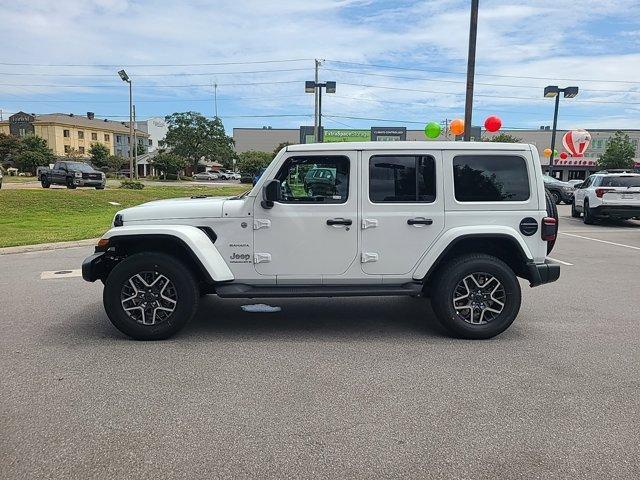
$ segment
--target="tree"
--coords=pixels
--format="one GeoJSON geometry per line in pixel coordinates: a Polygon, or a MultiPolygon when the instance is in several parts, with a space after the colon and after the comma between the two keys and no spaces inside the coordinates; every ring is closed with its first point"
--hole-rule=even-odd
{"type": "Polygon", "coordinates": [[[222,164],[228,169],[231,165],[231,161],[234,156],[233,147],[234,143],[232,138],[226,135],[223,124],[219,118],[211,120],[196,112],[189,112],[175,113],[165,117],[168,126],[168,130],[163,144],[171,149],[173,153],[187,159],[196,171],[200,159],[204,157],[222,164]]]}
{"type": "Polygon", "coordinates": [[[295,144],[291,142],[281,142],[280,144],[276,146],[273,152],[273,155],[271,156],[275,157],[280,151],[283,148],[290,145],[291,145],[295,144]]]}
{"type": "Polygon", "coordinates": [[[144,144],[140,144],[134,147],[134,155],[139,156],[147,153],[147,149],[144,144]]]}
{"type": "Polygon", "coordinates": [[[508,143],[522,143],[523,139],[512,135],[508,133],[500,133],[496,135],[483,140],[486,141],[493,142],[508,143]]]}
{"type": "Polygon", "coordinates": [[[37,167],[42,166],[47,164],[45,156],[41,153],[37,151],[31,151],[26,150],[19,152],[15,159],[16,166],[20,171],[24,172],[28,172],[34,175],[36,174],[37,167]]]}
{"type": "Polygon", "coordinates": [[[124,163],[125,163],[125,159],[123,157],[116,155],[111,155],[106,159],[106,164],[109,168],[111,170],[115,172],[119,171],[124,163]]]}
{"type": "Polygon", "coordinates": [[[254,176],[263,168],[267,167],[269,165],[273,158],[272,154],[268,152],[256,151],[251,150],[251,151],[244,152],[239,154],[238,167],[239,170],[243,175],[254,176]]]}
{"type": "Polygon", "coordinates": [[[40,153],[43,157],[45,161],[44,161],[43,165],[54,163],[56,158],[52,150],[47,146],[47,142],[42,138],[35,135],[27,135],[21,139],[21,151],[27,151],[40,153]]]}
{"type": "Polygon", "coordinates": [[[188,165],[188,160],[181,156],[173,152],[160,152],[151,160],[154,167],[162,172],[165,179],[167,174],[174,174],[176,175],[188,165]]]}
{"type": "Polygon", "coordinates": [[[608,140],[606,150],[602,155],[598,157],[597,164],[599,168],[606,169],[632,169],[634,165],[635,148],[628,135],[619,130],[608,140]]]}
{"type": "Polygon", "coordinates": [[[21,144],[19,137],[2,133],[0,133],[0,165],[5,165],[10,163],[17,155],[20,152],[21,144]]]}
{"type": "Polygon", "coordinates": [[[75,160],[79,160],[83,158],[85,154],[80,153],[79,150],[73,149],[71,149],[65,153],[65,156],[70,159],[75,160]]]}
{"type": "Polygon", "coordinates": [[[90,146],[89,152],[91,161],[98,169],[104,167],[108,165],[108,159],[110,155],[110,149],[101,143],[95,143],[90,146]]]}

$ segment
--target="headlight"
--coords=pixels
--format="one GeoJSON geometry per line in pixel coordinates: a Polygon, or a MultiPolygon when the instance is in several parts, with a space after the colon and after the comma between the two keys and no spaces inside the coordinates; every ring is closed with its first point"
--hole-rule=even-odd
{"type": "Polygon", "coordinates": [[[77,178],[82,178],[82,172],[76,172],[75,171],[74,176],[77,178]]]}

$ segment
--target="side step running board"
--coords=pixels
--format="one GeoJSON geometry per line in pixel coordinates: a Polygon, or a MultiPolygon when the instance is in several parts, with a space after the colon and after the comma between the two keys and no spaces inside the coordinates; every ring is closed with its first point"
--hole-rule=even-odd
{"type": "Polygon", "coordinates": [[[226,298],[264,298],[287,297],[338,297],[361,296],[405,296],[418,295],[422,292],[423,284],[418,282],[410,282],[399,285],[315,285],[311,286],[281,285],[275,285],[253,286],[245,284],[224,284],[216,287],[216,292],[219,297],[226,298]]]}

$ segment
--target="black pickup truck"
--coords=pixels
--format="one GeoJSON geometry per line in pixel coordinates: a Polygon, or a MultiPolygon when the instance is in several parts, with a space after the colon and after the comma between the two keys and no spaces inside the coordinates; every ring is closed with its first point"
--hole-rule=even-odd
{"type": "Polygon", "coordinates": [[[104,189],[106,184],[106,179],[104,173],[94,169],[91,165],[85,163],[74,161],[57,161],[52,169],[45,167],[38,168],[38,177],[43,188],[48,188],[52,185],[64,185],[71,189],[78,187],[94,187],[97,189],[104,189]]]}

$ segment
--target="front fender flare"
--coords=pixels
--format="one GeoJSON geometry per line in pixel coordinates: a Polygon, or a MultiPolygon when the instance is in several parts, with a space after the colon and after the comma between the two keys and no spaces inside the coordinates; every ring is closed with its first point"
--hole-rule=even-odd
{"type": "Polygon", "coordinates": [[[138,226],[129,226],[115,227],[106,232],[102,238],[112,240],[125,239],[129,241],[139,237],[141,242],[146,238],[173,238],[183,245],[208,275],[213,282],[224,282],[234,280],[234,276],[221,255],[209,237],[200,229],[194,226],[182,225],[142,225],[138,226]]]}
{"type": "Polygon", "coordinates": [[[420,260],[413,274],[415,280],[423,280],[432,268],[447,251],[452,246],[460,239],[471,237],[502,237],[516,242],[526,260],[532,261],[533,256],[528,246],[523,240],[520,235],[515,229],[505,226],[482,225],[480,226],[469,226],[452,228],[444,232],[420,260]]]}

